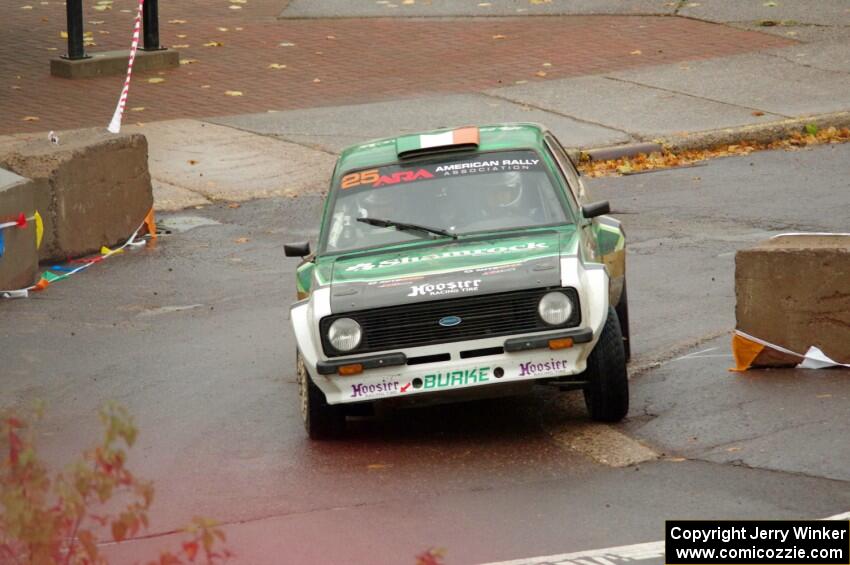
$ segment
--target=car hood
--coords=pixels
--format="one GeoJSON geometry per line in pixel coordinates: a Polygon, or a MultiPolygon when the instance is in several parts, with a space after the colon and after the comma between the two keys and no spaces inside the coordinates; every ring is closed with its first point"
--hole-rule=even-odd
{"type": "Polygon", "coordinates": [[[331,294],[331,309],[333,313],[353,311],[414,302],[438,300],[540,287],[558,286],[561,280],[559,257],[562,249],[575,248],[574,232],[562,233],[554,231],[539,231],[521,236],[476,238],[453,240],[431,246],[381,251],[342,256],[335,260],[332,269],[331,294]]]}

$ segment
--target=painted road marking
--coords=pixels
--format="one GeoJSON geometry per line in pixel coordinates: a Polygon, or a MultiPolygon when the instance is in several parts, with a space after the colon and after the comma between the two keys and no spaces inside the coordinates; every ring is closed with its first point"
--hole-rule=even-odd
{"type": "MultiPolygon", "coordinates": [[[[623,562],[642,561],[652,559],[664,559],[665,541],[651,542],[562,554],[518,559],[509,561],[493,562],[481,565],[616,565],[623,562]]],[[[850,520],[850,511],[838,515],[827,517],[822,520],[850,520]]]]}

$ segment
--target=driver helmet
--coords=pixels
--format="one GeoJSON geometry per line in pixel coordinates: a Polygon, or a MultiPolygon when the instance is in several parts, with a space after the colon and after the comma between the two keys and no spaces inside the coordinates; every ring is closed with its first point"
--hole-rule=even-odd
{"type": "Polygon", "coordinates": [[[500,208],[505,208],[514,206],[521,200],[523,189],[521,175],[518,171],[511,171],[503,173],[491,191],[495,202],[500,208]]]}
{"type": "Polygon", "coordinates": [[[365,192],[360,198],[358,202],[358,208],[359,216],[364,218],[393,219],[392,214],[392,205],[387,198],[386,194],[381,194],[381,191],[372,189],[365,192]]]}

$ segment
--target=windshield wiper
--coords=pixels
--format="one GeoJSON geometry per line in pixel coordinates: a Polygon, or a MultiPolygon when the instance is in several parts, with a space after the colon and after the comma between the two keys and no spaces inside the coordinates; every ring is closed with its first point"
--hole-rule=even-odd
{"type": "Polygon", "coordinates": [[[365,217],[367,218],[357,218],[357,221],[379,227],[393,227],[401,231],[417,233],[426,233],[434,234],[455,239],[459,238],[456,234],[440,228],[436,228],[415,224],[383,219],[365,217]]]}

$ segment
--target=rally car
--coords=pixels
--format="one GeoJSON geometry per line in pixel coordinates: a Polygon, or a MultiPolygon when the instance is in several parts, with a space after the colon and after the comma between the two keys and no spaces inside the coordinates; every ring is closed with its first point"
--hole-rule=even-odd
{"type": "Polygon", "coordinates": [[[530,389],[532,384],[550,384],[565,390],[582,388],[591,419],[618,422],[628,413],[627,362],[629,355],[628,308],[625,275],[625,238],[620,223],[609,216],[609,202],[587,202],[586,192],[570,157],[551,133],[538,124],[517,123],[434,131],[374,141],[345,149],[337,162],[323,214],[316,251],[306,242],[285,245],[285,255],[304,258],[296,273],[298,301],[291,306],[291,321],[297,345],[297,371],[303,420],[311,439],[335,437],[344,430],[347,415],[378,403],[403,405],[512,394],[530,389]]]}

